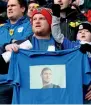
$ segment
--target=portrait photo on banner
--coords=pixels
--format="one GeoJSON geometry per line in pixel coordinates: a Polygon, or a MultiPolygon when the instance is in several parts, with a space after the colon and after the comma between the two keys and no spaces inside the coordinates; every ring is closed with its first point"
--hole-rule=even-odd
{"type": "Polygon", "coordinates": [[[31,66],[29,67],[29,71],[30,75],[29,73],[30,77],[29,75],[30,79],[30,89],[41,89],[56,88],[66,88],[66,66],[64,65],[34,65],[36,66],[31,66]]]}

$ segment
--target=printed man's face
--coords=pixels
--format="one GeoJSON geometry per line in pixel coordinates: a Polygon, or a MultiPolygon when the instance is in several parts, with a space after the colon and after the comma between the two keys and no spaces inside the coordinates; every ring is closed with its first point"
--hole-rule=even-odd
{"type": "Polygon", "coordinates": [[[48,83],[50,83],[52,79],[52,71],[51,70],[48,70],[44,71],[42,75],[41,74],[43,82],[48,83]]]}

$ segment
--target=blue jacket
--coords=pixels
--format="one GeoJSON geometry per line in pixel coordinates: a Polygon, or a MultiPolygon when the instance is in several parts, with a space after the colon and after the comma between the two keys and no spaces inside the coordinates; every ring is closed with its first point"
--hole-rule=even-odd
{"type": "Polygon", "coordinates": [[[7,24],[6,22],[3,26],[0,27],[0,46],[4,45],[4,44],[12,42],[10,41],[13,40],[22,40],[29,36],[33,34],[32,29],[31,23],[30,23],[29,19],[25,16],[21,18],[14,24],[11,24],[9,20],[7,20],[7,24]]]}

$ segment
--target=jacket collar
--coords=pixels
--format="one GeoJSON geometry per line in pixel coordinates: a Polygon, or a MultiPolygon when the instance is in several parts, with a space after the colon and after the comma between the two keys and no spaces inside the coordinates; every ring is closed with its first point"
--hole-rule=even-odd
{"type": "Polygon", "coordinates": [[[9,19],[8,18],[6,25],[5,23],[6,27],[16,26],[23,23],[26,23],[28,19],[27,16],[24,16],[20,18],[20,20],[19,18],[15,24],[11,24],[9,19]]]}

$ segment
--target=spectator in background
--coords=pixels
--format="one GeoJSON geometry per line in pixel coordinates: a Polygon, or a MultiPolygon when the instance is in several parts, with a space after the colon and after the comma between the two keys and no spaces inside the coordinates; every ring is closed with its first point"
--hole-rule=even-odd
{"type": "Polygon", "coordinates": [[[31,3],[31,1],[38,2],[40,6],[44,6],[46,4],[46,0],[29,0],[31,3]]]}
{"type": "Polygon", "coordinates": [[[82,6],[84,14],[87,18],[87,19],[91,24],[91,0],[84,0],[84,4],[82,6]]]}
{"type": "Polygon", "coordinates": [[[4,45],[5,43],[9,43],[13,40],[17,40],[24,39],[31,34],[32,34],[32,30],[30,22],[26,15],[25,16],[27,9],[27,2],[24,0],[9,0],[7,6],[7,14],[8,18],[7,23],[6,23],[2,26],[0,28],[0,46],[4,45]]]}
{"type": "Polygon", "coordinates": [[[52,4],[53,4],[53,0],[28,0],[28,2],[33,2],[31,1],[36,2],[41,6],[39,7],[51,8],[52,4]]]}
{"type": "Polygon", "coordinates": [[[83,3],[82,7],[84,11],[84,14],[87,18],[88,21],[91,22],[91,0],[84,0],[84,5],[83,3]]]}
{"type": "MultiPolygon", "coordinates": [[[[11,43],[16,40],[19,40],[24,39],[30,35],[32,34],[32,30],[30,22],[26,16],[25,16],[27,9],[27,2],[24,0],[8,0],[7,7],[7,13],[8,19],[7,23],[6,23],[2,26],[0,26],[0,47],[4,46],[7,43],[11,43]]],[[[0,75],[0,82],[1,82],[5,84],[0,84],[0,104],[10,104],[12,100],[12,86],[6,83],[4,83],[6,81],[7,75],[8,74],[4,75],[0,75]]],[[[2,53],[1,51],[0,53],[2,53]]]]}
{"type": "Polygon", "coordinates": [[[39,4],[37,2],[33,1],[29,1],[28,4],[28,8],[27,15],[31,21],[31,19],[33,10],[34,10],[39,7],[39,4]]]}
{"type": "Polygon", "coordinates": [[[73,4],[77,5],[78,7],[79,5],[79,8],[84,15],[85,17],[86,15],[87,21],[91,22],[91,0],[74,0],[73,4]]]}
{"type": "Polygon", "coordinates": [[[72,5],[72,0],[54,0],[54,3],[52,7],[53,13],[54,18],[53,21],[57,21],[59,23],[60,21],[60,26],[63,34],[69,39],[71,40],[75,40],[75,35],[74,37],[75,33],[75,28],[79,23],[81,21],[86,20],[82,13],[78,10],[78,7],[77,9],[73,9],[70,7],[72,7],[71,3],[72,5]],[[57,18],[55,16],[59,17],[59,19],[55,19],[57,18]]]}
{"type": "Polygon", "coordinates": [[[90,22],[91,24],[91,9],[87,11],[84,13],[84,17],[85,15],[86,17],[89,23],[90,22]]]}
{"type": "Polygon", "coordinates": [[[52,8],[51,7],[53,3],[53,0],[37,0],[38,4],[39,2],[40,7],[52,8]]]}

